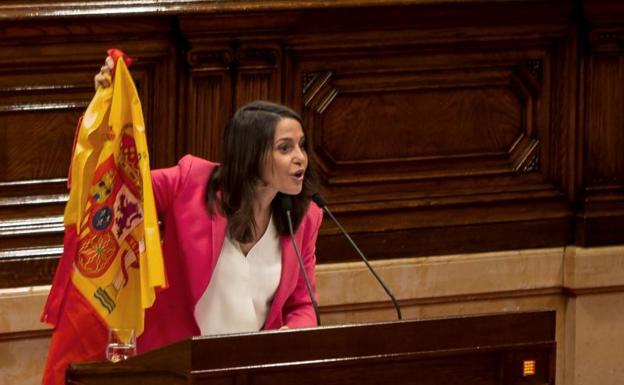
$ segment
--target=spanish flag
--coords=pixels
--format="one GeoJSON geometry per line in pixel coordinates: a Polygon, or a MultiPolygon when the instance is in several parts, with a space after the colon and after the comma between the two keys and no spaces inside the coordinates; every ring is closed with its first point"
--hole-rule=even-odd
{"type": "Polygon", "coordinates": [[[104,359],[109,328],[134,328],[137,337],[143,332],[144,310],[154,304],[156,288],[166,288],[166,282],[154,199],[151,181],[144,121],[139,98],[131,76],[126,66],[131,61],[120,51],[112,49],[107,52],[116,61],[112,87],[98,89],[80,122],[76,135],[69,175],[70,192],[64,215],[65,232],[63,253],[42,316],[42,321],[51,324],[54,329],[42,383],[46,385],[64,385],[65,371],[68,363],[104,359]]]}

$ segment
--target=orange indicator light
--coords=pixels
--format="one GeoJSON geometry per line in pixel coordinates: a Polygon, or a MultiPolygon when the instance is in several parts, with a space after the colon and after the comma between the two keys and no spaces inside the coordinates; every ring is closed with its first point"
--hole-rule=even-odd
{"type": "Polygon", "coordinates": [[[535,375],[536,373],[536,361],[534,360],[524,360],[523,363],[523,376],[528,376],[535,375]]]}

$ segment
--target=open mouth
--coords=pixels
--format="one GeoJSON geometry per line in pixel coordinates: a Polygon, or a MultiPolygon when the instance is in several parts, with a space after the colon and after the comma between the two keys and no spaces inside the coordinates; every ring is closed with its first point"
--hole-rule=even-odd
{"type": "Polygon", "coordinates": [[[304,170],[300,170],[298,171],[291,175],[297,179],[303,179],[305,171],[304,170]]]}

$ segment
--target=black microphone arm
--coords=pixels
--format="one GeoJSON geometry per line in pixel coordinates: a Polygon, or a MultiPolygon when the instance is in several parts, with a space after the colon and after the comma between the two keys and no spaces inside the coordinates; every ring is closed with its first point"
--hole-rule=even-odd
{"type": "Polygon", "coordinates": [[[314,193],[311,198],[319,207],[325,211],[334,222],[356,251],[364,262],[368,268],[391,299],[393,303],[397,313],[398,319],[401,320],[402,316],[399,304],[394,295],[373,268],[370,264],[368,260],[363,253],[352,239],[348,233],[343,227],[340,223],[335,217],[328,207],[326,202],[318,193],[314,193]]]}
{"type": "Polygon", "coordinates": [[[319,326],[321,325],[319,307],[314,295],[310,281],[305,269],[305,266],[302,257],[295,239],[292,220],[291,216],[292,206],[292,202],[291,197],[280,193],[280,198],[282,207],[285,211],[289,228],[290,236],[297,258],[299,264],[303,275],[307,290],[311,300],[315,313],[317,324],[319,326]]]}

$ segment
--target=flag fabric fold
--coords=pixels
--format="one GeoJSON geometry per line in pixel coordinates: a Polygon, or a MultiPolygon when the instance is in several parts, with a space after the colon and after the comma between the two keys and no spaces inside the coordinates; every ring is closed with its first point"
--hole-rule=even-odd
{"type": "Polygon", "coordinates": [[[166,280],[150,173],[145,127],[139,97],[126,64],[130,61],[120,50],[109,50],[109,54],[116,62],[112,86],[98,89],[80,122],[76,135],[69,174],[70,192],[64,215],[65,232],[63,252],[41,320],[52,325],[54,329],[42,382],[45,385],[64,385],[64,370],[70,362],[104,359],[109,328],[133,328],[138,337],[143,331],[144,311],[154,303],[157,288],[166,288],[166,280]]]}

